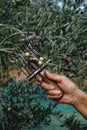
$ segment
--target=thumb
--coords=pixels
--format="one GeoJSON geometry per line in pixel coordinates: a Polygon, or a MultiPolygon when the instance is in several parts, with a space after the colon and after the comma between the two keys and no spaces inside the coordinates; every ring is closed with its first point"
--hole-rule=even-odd
{"type": "Polygon", "coordinates": [[[50,80],[52,80],[56,82],[61,82],[62,80],[62,75],[53,74],[51,73],[46,70],[45,72],[45,76],[50,80]]]}

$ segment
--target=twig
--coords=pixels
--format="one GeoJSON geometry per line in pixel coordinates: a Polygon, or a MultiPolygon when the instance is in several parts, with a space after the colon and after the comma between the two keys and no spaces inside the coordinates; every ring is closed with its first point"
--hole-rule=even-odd
{"type": "Polygon", "coordinates": [[[22,31],[14,27],[10,27],[6,26],[5,28],[4,26],[4,29],[9,28],[17,31],[21,33],[24,33],[22,31]]]}
{"type": "Polygon", "coordinates": [[[19,33],[15,33],[10,35],[3,40],[0,44],[0,46],[9,38],[15,35],[22,34],[27,34],[27,32],[17,32],[19,33]]]}
{"type": "Polygon", "coordinates": [[[11,48],[4,48],[0,49],[0,51],[9,53],[13,53],[11,52],[15,49],[11,48]]]}

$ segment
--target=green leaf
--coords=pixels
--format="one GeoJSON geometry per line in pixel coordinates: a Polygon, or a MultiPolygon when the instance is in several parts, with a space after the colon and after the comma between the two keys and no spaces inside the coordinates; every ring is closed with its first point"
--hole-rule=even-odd
{"type": "Polygon", "coordinates": [[[17,103],[17,99],[18,101],[17,97],[12,97],[12,99],[13,103],[17,103]]]}

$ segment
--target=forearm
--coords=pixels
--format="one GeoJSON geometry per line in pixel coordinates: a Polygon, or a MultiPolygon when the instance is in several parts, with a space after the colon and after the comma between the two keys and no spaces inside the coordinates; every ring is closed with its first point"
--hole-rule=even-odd
{"type": "Polygon", "coordinates": [[[87,95],[82,91],[78,89],[74,97],[74,101],[73,104],[76,109],[87,119],[87,95]]]}

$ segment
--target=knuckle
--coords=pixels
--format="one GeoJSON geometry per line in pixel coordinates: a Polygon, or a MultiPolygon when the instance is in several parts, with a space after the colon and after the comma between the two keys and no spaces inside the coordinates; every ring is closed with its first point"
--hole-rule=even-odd
{"type": "Polygon", "coordinates": [[[63,75],[63,80],[66,80],[66,76],[63,75]]]}

